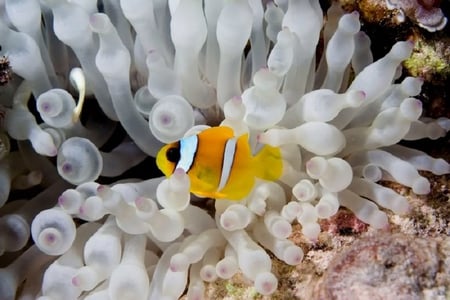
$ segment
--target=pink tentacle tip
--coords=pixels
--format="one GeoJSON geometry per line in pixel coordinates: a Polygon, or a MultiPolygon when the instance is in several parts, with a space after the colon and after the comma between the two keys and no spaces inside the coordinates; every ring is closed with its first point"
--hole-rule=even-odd
{"type": "Polygon", "coordinates": [[[145,203],[145,198],[141,196],[140,196],[136,198],[134,202],[136,206],[136,207],[142,209],[144,207],[145,203]]]}
{"type": "Polygon", "coordinates": [[[97,188],[97,192],[100,193],[102,193],[106,191],[106,186],[104,185],[99,185],[97,188]]]}
{"type": "Polygon", "coordinates": [[[52,156],[52,157],[57,155],[58,151],[56,147],[53,147],[50,152],[50,156],[52,156]]]}
{"type": "Polygon", "coordinates": [[[421,101],[417,99],[415,102],[416,109],[422,109],[422,105],[423,106],[421,101]]]}
{"type": "Polygon", "coordinates": [[[356,11],[356,10],[352,12],[351,15],[356,18],[360,16],[358,15],[360,15],[358,11],[356,11]]]}
{"type": "Polygon", "coordinates": [[[408,215],[411,213],[412,213],[413,209],[412,209],[411,205],[408,205],[405,209],[405,210],[401,212],[401,214],[408,215]]]}
{"type": "Polygon", "coordinates": [[[217,273],[220,274],[223,278],[227,273],[228,275],[228,269],[224,266],[220,266],[222,267],[218,268],[217,273]]]}
{"type": "Polygon", "coordinates": [[[391,232],[391,227],[389,223],[386,224],[386,225],[379,229],[382,231],[391,232]]]}
{"type": "Polygon", "coordinates": [[[416,46],[415,45],[415,41],[414,38],[407,38],[409,39],[405,42],[409,42],[407,43],[412,47],[416,46]]]}
{"type": "Polygon", "coordinates": [[[186,174],[185,170],[181,168],[177,168],[177,170],[176,168],[173,174],[174,176],[180,178],[186,174]]]}
{"type": "Polygon", "coordinates": [[[364,99],[368,96],[367,95],[365,91],[361,90],[362,91],[359,91],[361,98],[364,99]]]}
{"type": "Polygon", "coordinates": [[[58,205],[62,207],[65,205],[66,198],[65,197],[61,195],[61,196],[58,197],[58,205]]]}
{"type": "Polygon", "coordinates": [[[80,284],[80,280],[78,276],[74,276],[71,281],[73,283],[71,284],[78,287],[80,284]]]}
{"type": "Polygon", "coordinates": [[[79,213],[80,215],[84,215],[85,214],[85,210],[83,206],[82,205],[79,209],[79,213]]]}
{"type": "Polygon", "coordinates": [[[175,265],[171,264],[170,265],[169,267],[170,271],[174,272],[178,272],[179,271],[175,265]]]}
{"type": "Polygon", "coordinates": [[[46,242],[49,244],[53,244],[56,240],[56,236],[54,234],[50,233],[51,234],[47,234],[46,237],[46,242]]]}
{"type": "Polygon", "coordinates": [[[241,96],[233,96],[231,100],[236,104],[240,104],[242,103],[242,99],[241,96]]]}
{"type": "Polygon", "coordinates": [[[263,283],[262,286],[263,291],[268,294],[274,289],[274,286],[272,282],[267,281],[263,283]]]}
{"type": "Polygon", "coordinates": [[[296,255],[293,260],[294,263],[297,264],[298,264],[302,261],[303,257],[300,255],[296,255]]]}

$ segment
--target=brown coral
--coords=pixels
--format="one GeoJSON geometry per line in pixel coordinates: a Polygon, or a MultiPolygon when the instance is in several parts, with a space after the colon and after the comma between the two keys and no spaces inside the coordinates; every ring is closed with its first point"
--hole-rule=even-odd
{"type": "Polygon", "coordinates": [[[450,267],[443,262],[447,259],[450,239],[445,240],[440,247],[437,241],[428,239],[414,238],[401,233],[397,234],[383,233],[378,232],[374,235],[357,241],[333,260],[324,276],[316,287],[314,299],[425,299],[427,291],[439,289],[449,284],[449,279],[447,275],[450,271],[450,267]]]}

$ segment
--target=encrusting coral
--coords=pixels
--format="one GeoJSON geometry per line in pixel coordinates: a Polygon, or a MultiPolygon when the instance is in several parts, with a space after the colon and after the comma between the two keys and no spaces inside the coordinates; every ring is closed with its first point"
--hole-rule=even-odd
{"type": "Polygon", "coordinates": [[[270,253],[288,265],[299,265],[303,258],[303,250],[290,239],[293,223],[300,223],[303,236],[315,242],[321,230],[319,222],[336,214],[340,206],[346,207],[362,221],[375,228],[385,228],[389,225],[385,208],[399,215],[409,213],[409,203],[405,197],[380,184],[379,180],[399,182],[421,196],[430,192],[430,182],[418,171],[429,171],[437,175],[450,174],[450,166],[446,161],[397,143],[425,138],[436,139],[445,136],[450,127],[450,120],[422,118],[422,104],[417,98],[424,80],[401,75],[401,63],[411,55],[414,46],[412,41],[397,41],[383,58],[373,61],[369,37],[361,31],[358,12],[346,13],[334,3],[324,16],[318,0],[289,0],[269,2],[256,0],[210,1],[121,0],[87,1],[48,0],[5,0],[0,3],[0,39],[2,62],[14,76],[3,77],[0,91],[2,152],[0,158],[0,253],[17,252],[0,270],[0,299],[89,299],[177,299],[185,293],[189,299],[205,298],[205,282],[230,278],[239,272],[253,283],[256,292],[269,296],[277,290],[278,278],[273,274],[270,253]],[[258,180],[251,191],[242,201],[216,200],[212,212],[193,205],[188,174],[179,169],[169,178],[136,179],[130,176],[106,185],[102,178],[119,176],[149,156],[154,157],[163,145],[197,133],[218,123],[233,128],[236,137],[248,132],[250,147],[256,152],[262,143],[281,148],[283,159],[283,174],[277,182],[258,180]],[[95,98],[108,120],[101,122],[94,120],[80,121],[85,96],[89,102],[95,98]],[[11,191],[39,186],[40,192],[25,201],[7,201],[11,191]],[[114,134],[119,123],[127,136],[109,152],[102,148],[114,134]],[[317,46],[322,37],[324,49],[316,67],[317,46]],[[30,235],[35,243],[26,250],[30,235]]]}

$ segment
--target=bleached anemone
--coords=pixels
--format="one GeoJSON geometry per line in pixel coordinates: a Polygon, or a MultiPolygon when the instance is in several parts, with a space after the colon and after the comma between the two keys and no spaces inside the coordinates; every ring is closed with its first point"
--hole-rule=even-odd
{"type": "Polygon", "coordinates": [[[325,18],[317,0],[261,1],[257,0],[209,1],[122,0],[86,1],[48,0],[7,0],[1,2],[0,33],[1,55],[6,55],[17,77],[0,90],[2,109],[5,113],[0,127],[17,146],[0,155],[1,208],[0,253],[22,250],[31,235],[35,243],[7,267],[0,269],[0,299],[14,299],[20,286],[20,295],[35,299],[178,299],[187,290],[188,299],[204,298],[205,282],[231,278],[237,271],[253,282],[257,292],[270,296],[277,288],[278,280],[271,272],[272,263],[268,251],[290,266],[301,263],[304,251],[289,239],[294,221],[300,223],[304,236],[315,241],[320,231],[319,220],[333,216],[341,205],[350,209],[358,218],[376,228],[389,225],[383,207],[397,214],[408,213],[409,206],[406,198],[376,182],[389,179],[411,188],[415,194],[428,194],[431,183],[417,171],[424,170],[440,175],[450,172],[448,162],[398,144],[401,140],[434,139],[444,136],[450,127],[449,119],[421,119],[422,105],[416,98],[423,82],[420,78],[399,77],[401,64],[411,54],[413,43],[408,41],[397,42],[385,56],[374,62],[370,50],[370,39],[360,30],[359,13],[344,14],[337,4],[332,5],[325,18]],[[280,147],[283,154],[284,173],[278,182],[258,181],[249,195],[239,202],[218,200],[212,213],[190,204],[189,179],[181,168],[169,179],[155,178],[142,180],[130,177],[106,185],[103,177],[116,177],[150,156],[154,157],[162,145],[218,124],[234,128],[236,136],[249,132],[251,146],[255,151],[261,143],[280,147]],[[99,122],[94,119],[81,123],[79,117],[85,94],[90,102],[95,98],[108,121],[99,122]],[[26,202],[7,200],[11,189],[32,187],[39,184],[43,191],[26,202]],[[127,137],[109,152],[103,147],[114,131],[118,121],[127,137]],[[77,105],[68,82],[70,69],[75,70],[70,77],[78,94],[77,105]],[[323,54],[315,51],[321,37],[325,46],[323,54]],[[316,56],[320,54],[320,63],[316,66],[316,56]]]}

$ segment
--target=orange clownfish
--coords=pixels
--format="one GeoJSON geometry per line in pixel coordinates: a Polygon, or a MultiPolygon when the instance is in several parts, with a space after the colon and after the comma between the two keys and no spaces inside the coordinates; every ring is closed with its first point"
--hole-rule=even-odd
{"type": "Polygon", "coordinates": [[[201,197],[205,197],[234,200],[241,199],[249,194],[255,184],[255,177],[272,181],[276,180],[282,175],[282,163],[281,152],[279,148],[266,145],[254,156],[252,156],[248,140],[248,133],[236,138],[232,129],[224,126],[207,128],[196,135],[185,137],[178,141],[164,146],[159,152],[156,160],[158,168],[168,177],[178,168],[182,169],[189,175],[191,186],[190,191],[201,197]]]}

